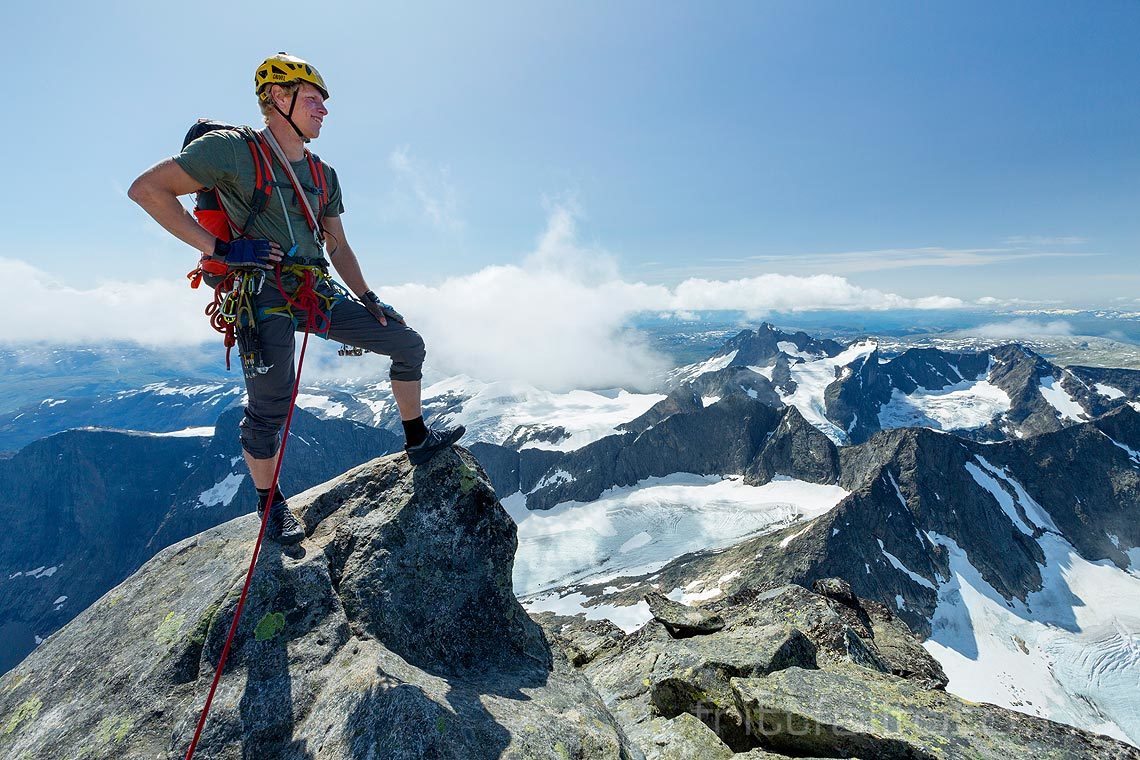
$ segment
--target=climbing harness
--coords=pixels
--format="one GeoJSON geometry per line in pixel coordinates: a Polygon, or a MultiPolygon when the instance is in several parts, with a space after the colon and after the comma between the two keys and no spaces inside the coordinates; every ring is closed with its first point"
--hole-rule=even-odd
{"type": "MultiPolygon", "coordinates": [[[[266,504],[272,504],[276,494],[285,451],[297,398],[309,336],[313,330],[320,310],[320,298],[314,288],[317,281],[310,271],[305,271],[299,286],[292,299],[295,304],[306,313],[304,336],[298,359],[296,374],[289,409],[283,428],[282,439],[266,504]]],[[[194,735],[184,759],[192,760],[203,729],[241,617],[266,530],[271,509],[263,510],[260,528],[252,554],[242,590],[210,688],[199,718],[194,735]]]]}
{"type": "Polygon", "coordinates": [[[282,265],[274,269],[275,285],[286,303],[280,306],[264,308],[258,311],[258,319],[275,316],[286,316],[292,319],[295,325],[300,325],[300,318],[297,312],[302,310],[307,316],[313,314],[313,332],[325,338],[331,326],[331,311],[336,304],[352,296],[328,274],[327,268],[320,264],[291,263],[282,265]],[[311,296],[302,302],[299,295],[305,281],[310,283],[311,296]],[[296,287],[286,286],[287,280],[290,284],[297,283],[296,287]]]}

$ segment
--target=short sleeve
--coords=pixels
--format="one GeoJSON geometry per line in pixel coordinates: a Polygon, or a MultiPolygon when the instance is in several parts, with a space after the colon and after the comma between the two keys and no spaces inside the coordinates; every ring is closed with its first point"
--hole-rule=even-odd
{"type": "Polygon", "coordinates": [[[343,196],[338,176],[333,168],[325,164],[328,179],[329,197],[326,210],[324,215],[330,217],[337,217],[344,213],[343,196]]]}
{"type": "Polygon", "coordinates": [[[173,160],[205,189],[213,189],[219,184],[235,184],[237,176],[237,163],[233,137],[236,133],[218,130],[206,134],[194,140],[173,160]]]}

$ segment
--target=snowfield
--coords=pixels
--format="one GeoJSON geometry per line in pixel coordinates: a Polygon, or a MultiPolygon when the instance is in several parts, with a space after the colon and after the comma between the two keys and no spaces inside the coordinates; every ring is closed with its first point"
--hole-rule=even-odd
{"type": "Polygon", "coordinates": [[[677,385],[691,381],[704,374],[721,370],[729,366],[738,354],[738,350],[734,350],[727,354],[713,357],[701,363],[683,366],[672,371],[667,375],[669,381],[677,385]]]}
{"type": "Polygon", "coordinates": [[[1140,552],[1133,551],[1132,569],[1124,572],[1108,561],[1092,563],[1080,557],[1066,540],[1048,532],[1038,540],[1046,556],[1041,591],[1030,594],[1025,602],[1005,599],[986,582],[955,541],[935,533],[927,536],[950,551],[951,576],[939,588],[939,603],[932,621],[932,635],[924,646],[941,663],[949,677],[948,691],[970,700],[987,702],[1096,731],[1140,745],[1140,574],[1137,569],[1140,552]]]}
{"type": "Polygon", "coordinates": [[[321,396],[311,393],[298,393],[296,401],[298,406],[309,411],[321,411],[324,418],[341,418],[348,410],[344,404],[336,402],[325,396],[321,396]]]}
{"type": "Polygon", "coordinates": [[[527,510],[519,493],[502,501],[518,525],[518,548],[515,559],[514,588],[519,595],[533,594],[547,588],[590,580],[595,583],[606,577],[651,572],[687,552],[725,547],[749,535],[826,513],[849,493],[840,487],[779,478],[761,487],[746,485],[740,477],[725,478],[678,473],[667,478],[649,478],[632,487],[610,489],[593,503],[566,502],[550,510],[527,510]]]}
{"type": "Polygon", "coordinates": [[[504,381],[487,383],[463,376],[457,376],[426,387],[423,393],[425,404],[450,396],[458,400],[458,409],[442,416],[448,425],[462,424],[467,427],[464,443],[479,441],[501,444],[521,425],[564,428],[569,435],[559,442],[530,441],[521,446],[566,451],[575,450],[602,438],[616,433],[616,427],[640,416],[655,404],[665,398],[664,394],[639,394],[620,389],[605,392],[577,390],[561,393],[545,391],[526,384],[504,381]]]}
{"type": "Polygon", "coordinates": [[[205,506],[228,506],[236,495],[241,484],[246,476],[240,473],[230,473],[222,480],[209,489],[200,494],[195,509],[205,506]]]}
{"type": "Polygon", "coordinates": [[[881,407],[878,417],[880,428],[885,429],[922,426],[947,431],[982,427],[1011,409],[1011,400],[1006,392],[984,380],[966,380],[939,390],[927,390],[921,387],[908,395],[896,388],[892,389],[892,396],[889,402],[881,407]]]}
{"type": "Polygon", "coordinates": [[[1050,376],[1041,378],[1039,390],[1048,403],[1056,409],[1062,420],[1068,420],[1074,422],[1082,422],[1088,419],[1088,414],[1084,409],[1062,386],[1056,379],[1050,376]]]}
{"type": "Polygon", "coordinates": [[[791,365],[791,378],[796,384],[796,390],[791,394],[783,396],[783,400],[786,404],[796,406],[805,419],[819,429],[838,445],[848,443],[848,434],[833,423],[826,417],[824,391],[837,377],[837,370],[873,352],[878,345],[872,341],[862,341],[853,344],[835,357],[828,357],[791,365]]]}

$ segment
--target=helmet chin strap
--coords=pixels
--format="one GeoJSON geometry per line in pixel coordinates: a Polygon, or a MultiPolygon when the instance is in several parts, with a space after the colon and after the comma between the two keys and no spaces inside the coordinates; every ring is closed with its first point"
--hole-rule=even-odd
{"type": "Polygon", "coordinates": [[[282,115],[304,143],[308,143],[310,139],[302,133],[292,119],[292,115],[294,111],[299,92],[299,87],[293,91],[289,112],[285,113],[273,100],[273,106],[278,113],[282,115]]]}

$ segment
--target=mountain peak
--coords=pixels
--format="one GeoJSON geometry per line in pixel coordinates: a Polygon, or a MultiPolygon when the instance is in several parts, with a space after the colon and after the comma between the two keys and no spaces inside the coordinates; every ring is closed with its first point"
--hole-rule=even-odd
{"type": "MultiPolygon", "coordinates": [[[[515,598],[510,584],[517,528],[497,500],[479,464],[466,451],[456,450],[415,468],[402,455],[375,459],[290,500],[308,527],[308,538],[295,548],[264,544],[240,625],[199,748],[200,757],[220,757],[224,747],[242,747],[246,757],[304,756],[306,747],[336,757],[496,756],[509,744],[528,755],[555,741],[613,747],[612,757],[625,756],[620,733],[584,680],[552,653],[542,633],[515,598]],[[549,705],[566,703],[577,707],[573,720],[549,705]]],[[[2,681],[0,715],[16,716],[0,737],[0,756],[61,757],[85,751],[92,757],[163,757],[185,751],[231,621],[259,523],[249,514],[170,546],[44,643],[2,681]]]]}

